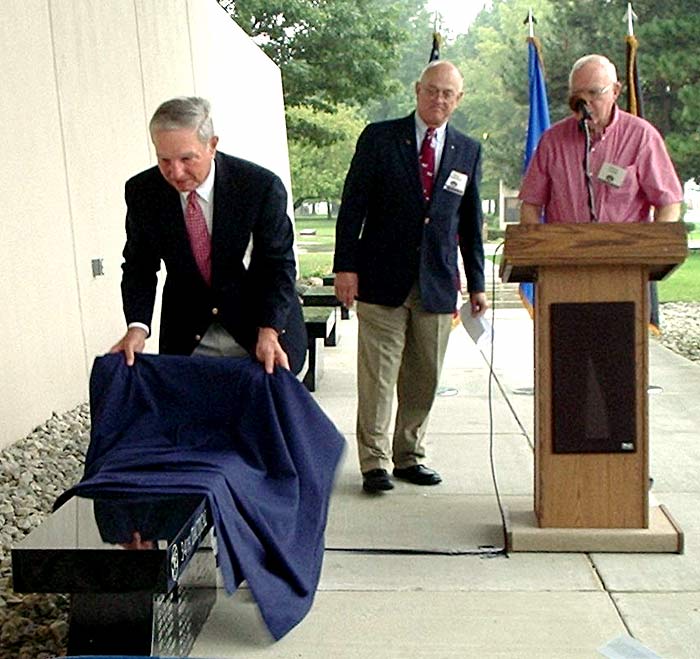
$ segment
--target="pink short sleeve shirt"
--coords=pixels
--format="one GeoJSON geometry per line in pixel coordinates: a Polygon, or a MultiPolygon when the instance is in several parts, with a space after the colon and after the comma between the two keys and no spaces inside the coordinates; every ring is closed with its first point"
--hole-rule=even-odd
{"type": "MultiPolygon", "coordinates": [[[[651,220],[650,209],[682,201],[683,190],[660,134],[650,123],[615,107],[613,120],[600,138],[593,142],[589,158],[597,217],[600,222],[647,222],[651,220]]],[[[585,137],[575,117],[571,116],[555,124],[543,134],[522,182],[519,198],[525,202],[544,207],[546,223],[589,222],[590,216],[587,187],[583,167],[585,137]]]]}

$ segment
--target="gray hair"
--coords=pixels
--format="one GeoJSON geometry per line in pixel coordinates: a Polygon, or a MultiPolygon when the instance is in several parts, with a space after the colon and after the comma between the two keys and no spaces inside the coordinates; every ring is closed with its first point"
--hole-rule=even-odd
{"type": "Polygon", "coordinates": [[[579,58],[573,65],[569,75],[569,90],[571,90],[573,76],[576,71],[589,64],[594,63],[599,65],[607,71],[612,83],[618,82],[616,67],[607,57],[597,54],[591,54],[579,58]]]}
{"type": "Polygon", "coordinates": [[[196,130],[198,138],[205,145],[214,135],[213,123],[211,117],[211,105],[206,99],[199,97],[177,97],[164,102],[158,107],[148,125],[152,137],[155,132],[177,130],[185,128],[196,130]]]}

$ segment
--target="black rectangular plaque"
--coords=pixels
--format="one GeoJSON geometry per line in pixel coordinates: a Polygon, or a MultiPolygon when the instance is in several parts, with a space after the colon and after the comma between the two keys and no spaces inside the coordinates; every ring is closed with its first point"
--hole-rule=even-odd
{"type": "Polygon", "coordinates": [[[635,336],[635,302],[602,302],[598,303],[555,303],[550,306],[550,325],[552,376],[552,437],[554,453],[591,453],[634,452],[636,433],[636,367],[634,354],[635,336]]]}

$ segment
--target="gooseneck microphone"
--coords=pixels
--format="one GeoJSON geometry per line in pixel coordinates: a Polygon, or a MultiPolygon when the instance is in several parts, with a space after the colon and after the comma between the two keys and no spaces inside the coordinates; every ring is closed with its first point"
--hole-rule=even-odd
{"type": "Polygon", "coordinates": [[[581,98],[574,98],[574,102],[573,107],[574,111],[581,113],[582,119],[586,120],[591,119],[591,115],[585,100],[581,98]]]}
{"type": "Polygon", "coordinates": [[[583,165],[588,195],[589,214],[591,222],[598,222],[595,207],[595,201],[589,162],[590,149],[591,145],[590,131],[587,120],[592,118],[586,102],[583,98],[573,96],[570,100],[569,105],[574,112],[580,113],[581,117],[578,123],[580,130],[585,134],[585,147],[583,165]]]}

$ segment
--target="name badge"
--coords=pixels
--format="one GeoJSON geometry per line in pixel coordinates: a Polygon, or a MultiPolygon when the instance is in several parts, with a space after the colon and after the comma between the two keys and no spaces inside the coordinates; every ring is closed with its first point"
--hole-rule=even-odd
{"type": "Polygon", "coordinates": [[[621,187],[626,177],[627,173],[626,169],[612,164],[613,163],[605,162],[598,173],[598,179],[616,188],[621,187]]]}
{"type": "Polygon", "coordinates": [[[443,188],[444,190],[463,196],[465,191],[468,180],[468,175],[456,170],[452,170],[443,188]]]}

